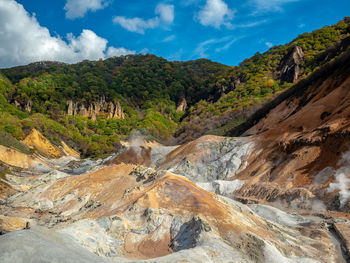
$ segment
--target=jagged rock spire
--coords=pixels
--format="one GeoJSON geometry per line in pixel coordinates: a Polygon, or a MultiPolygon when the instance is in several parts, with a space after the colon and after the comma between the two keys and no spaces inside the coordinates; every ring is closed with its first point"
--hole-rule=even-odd
{"type": "Polygon", "coordinates": [[[98,100],[87,105],[70,100],[67,101],[67,115],[71,116],[79,114],[79,115],[90,118],[93,120],[96,120],[97,115],[107,115],[107,118],[124,119],[125,115],[121,106],[119,102],[106,102],[105,96],[98,99],[98,100]]]}

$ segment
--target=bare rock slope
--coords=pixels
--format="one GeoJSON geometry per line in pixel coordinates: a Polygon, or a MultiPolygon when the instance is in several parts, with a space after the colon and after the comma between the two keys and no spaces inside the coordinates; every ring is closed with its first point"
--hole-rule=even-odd
{"type": "MultiPolygon", "coordinates": [[[[14,195],[10,196],[0,208],[0,212],[4,215],[2,226],[8,225],[19,217],[29,223],[30,230],[21,230],[0,236],[0,253],[2,262],[25,262],[30,255],[35,262],[58,262],[63,259],[61,253],[65,251],[66,262],[106,262],[110,260],[117,262],[140,262],[152,258],[154,262],[228,262],[233,259],[238,262],[336,262],[336,253],[328,231],[314,222],[305,219],[309,224],[301,225],[296,219],[292,225],[281,221],[277,222],[260,216],[248,207],[240,203],[206,191],[184,177],[165,171],[128,164],[120,164],[103,167],[96,171],[84,174],[72,176],[57,172],[30,178],[9,176],[8,181],[18,190],[14,195]]],[[[23,228],[23,224],[18,223],[18,229],[23,228]]]]}
{"type": "Polygon", "coordinates": [[[307,199],[324,200],[327,209],[349,211],[349,196],[348,192],[349,184],[349,131],[350,124],[349,120],[350,112],[350,52],[316,72],[307,79],[299,83],[288,92],[289,96],[272,109],[255,125],[244,134],[249,135],[255,146],[254,150],[247,160],[248,165],[232,178],[247,182],[236,194],[241,197],[254,198],[271,202],[281,199],[289,203],[298,198],[302,206],[307,199]]]}

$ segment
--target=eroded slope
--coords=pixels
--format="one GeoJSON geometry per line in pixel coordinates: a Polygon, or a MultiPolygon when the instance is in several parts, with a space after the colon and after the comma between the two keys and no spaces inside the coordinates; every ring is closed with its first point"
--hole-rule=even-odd
{"type": "MultiPolygon", "coordinates": [[[[302,226],[297,223],[293,226],[266,220],[248,207],[237,202],[206,191],[184,177],[169,172],[127,164],[120,164],[105,167],[89,173],[71,176],[58,172],[28,178],[8,176],[9,182],[17,189],[17,193],[8,198],[1,207],[2,227],[17,224],[17,229],[23,228],[23,222],[28,222],[33,229],[10,233],[0,237],[0,251],[6,251],[5,259],[12,263],[11,257],[20,253],[20,246],[9,246],[15,242],[30,240],[36,243],[32,246],[39,263],[48,258],[50,253],[42,252],[37,245],[41,243],[40,236],[45,233],[48,249],[55,255],[58,251],[57,245],[65,247],[71,245],[82,247],[66,252],[74,258],[79,255],[82,248],[99,256],[102,263],[107,258],[120,262],[128,258],[139,259],[157,258],[155,262],[176,262],[180,260],[184,262],[225,262],[234,258],[239,262],[290,262],[335,262],[336,254],[327,230],[310,221],[311,226],[302,226]]],[[[13,226],[8,231],[14,230],[13,226]]]]}
{"type": "Polygon", "coordinates": [[[270,201],[281,199],[289,202],[298,198],[302,206],[305,199],[322,199],[328,208],[336,210],[340,209],[348,211],[349,164],[348,160],[350,125],[349,119],[350,113],[350,57],[349,52],[311,76],[309,80],[300,83],[294,88],[293,93],[274,108],[254,126],[246,132],[246,135],[255,135],[250,138],[255,142],[255,148],[248,160],[249,165],[234,178],[248,182],[236,193],[242,197],[250,197],[270,201]]]}

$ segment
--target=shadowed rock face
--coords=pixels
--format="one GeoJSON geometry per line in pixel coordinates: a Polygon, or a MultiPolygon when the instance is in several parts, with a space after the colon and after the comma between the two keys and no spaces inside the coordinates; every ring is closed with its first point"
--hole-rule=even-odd
{"type": "Polygon", "coordinates": [[[31,113],[33,104],[32,100],[28,99],[29,100],[24,99],[23,100],[19,102],[20,101],[14,100],[13,103],[18,109],[24,110],[30,113],[31,113]]]}
{"type": "Polygon", "coordinates": [[[298,46],[296,46],[288,52],[281,60],[277,70],[278,70],[277,75],[282,81],[286,81],[287,82],[292,83],[296,82],[301,74],[304,67],[304,54],[302,48],[298,46]]]}
{"type": "Polygon", "coordinates": [[[195,216],[190,221],[183,224],[176,235],[173,239],[171,245],[172,250],[175,252],[186,249],[193,248],[199,243],[201,233],[204,231],[208,232],[211,230],[210,226],[197,216],[195,216]]]}

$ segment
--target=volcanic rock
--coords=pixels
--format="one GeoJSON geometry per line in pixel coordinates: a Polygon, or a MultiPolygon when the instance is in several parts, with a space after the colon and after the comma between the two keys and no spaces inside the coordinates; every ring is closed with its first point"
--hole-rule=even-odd
{"type": "Polygon", "coordinates": [[[288,52],[281,60],[277,70],[278,70],[277,77],[284,81],[291,83],[293,83],[297,81],[301,73],[304,66],[304,54],[302,48],[298,46],[296,46],[288,52]]]}
{"type": "Polygon", "coordinates": [[[68,100],[67,103],[67,115],[71,116],[79,114],[79,115],[90,118],[95,121],[98,115],[105,115],[108,117],[106,118],[124,119],[125,117],[123,110],[119,102],[107,102],[105,98],[106,97],[101,97],[101,98],[87,105],[83,103],[79,103],[72,100],[68,100]]]}
{"type": "Polygon", "coordinates": [[[247,158],[248,165],[230,179],[238,179],[245,182],[244,186],[234,194],[238,197],[252,197],[267,201],[285,200],[292,206],[292,199],[299,200],[298,206],[303,204],[308,199],[321,199],[329,209],[342,209],[347,212],[349,208],[349,201],[346,197],[346,190],[349,186],[346,180],[340,184],[337,178],[342,173],[347,177],[349,141],[350,135],[349,126],[350,106],[348,102],[350,98],[350,54],[348,51],[344,56],[332,61],[319,70],[312,74],[309,78],[298,83],[284,94],[283,94],[270,104],[280,103],[273,107],[251,128],[244,135],[249,135],[255,146],[255,150],[247,158]],[[340,194],[340,201],[338,207],[334,207],[334,201],[340,194]],[[333,182],[334,188],[329,188],[333,182]]]}
{"type": "Polygon", "coordinates": [[[185,112],[187,108],[187,103],[185,98],[182,98],[182,99],[178,106],[177,107],[176,111],[179,112],[185,112]]]}

